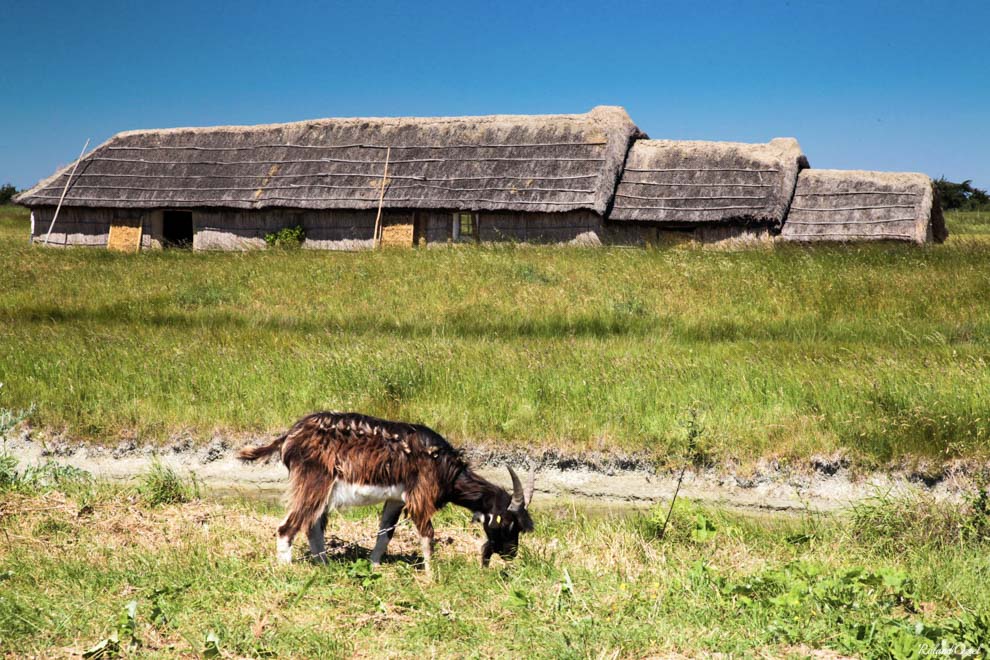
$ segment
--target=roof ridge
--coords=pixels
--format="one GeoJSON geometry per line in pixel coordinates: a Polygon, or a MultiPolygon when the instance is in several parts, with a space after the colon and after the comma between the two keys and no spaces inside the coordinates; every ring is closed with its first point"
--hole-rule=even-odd
{"type": "Polygon", "coordinates": [[[365,123],[404,125],[415,124],[422,125],[475,122],[493,123],[498,122],[516,123],[525,122],[539,122],[552,120],[563,121],[580,121],[593,120],[606,113],[621,113],[628,118],[628,114],[622,106],[599,105],[583,113],[529,114],[505,114],[446,116],[411,116],[331,117],[315,118],[285,122],[254,124],[243,124],[132,129],[116,133],[110,140],[136,135],[167,134],[189,132],[247,132],[271,130],[281,128],[299,128],[330,125],[347,125],[365,123]]]}

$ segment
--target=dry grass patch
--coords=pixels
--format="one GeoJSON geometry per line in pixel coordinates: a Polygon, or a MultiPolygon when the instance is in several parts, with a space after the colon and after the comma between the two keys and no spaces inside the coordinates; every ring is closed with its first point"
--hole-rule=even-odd
{"type": "MultiPolygon", "coordinates": [[[[193,501],[153,506],[136,489],[93,483],[86,487],[8,490],[0,501],[0,654],[54,656],[83,651],[115,634],[130,655],[193,656],[215,647],[226,657],[297,656],[524,655],[537,657],[682,655],[691,658],[714,651],[771,656],[792,654],[794,649],[872,652],[890,640],[877,638],[855,648],[850,626],[865,616],[889,621],[894,635],[922,622],[942,634],[982,630],[964,614],[986,615],[988,554],[982,537],[955,543],[942,537],[934,547],[919,528],[911,551],[892,550],[881,528],[874,537],[860,533],[862,518],[748,516],[686,503],[678,504],[664,540],[655,535],[667,508],[627,515],[590,515],[571,507],[536,510],[537,532],[525,539],[519,560],[482,570],[478,560],[479,532],[461,510],[445,509],[436,520],[439,541],[433,581],[419,567],[418,538],[408,526],[399,527],[382,571],[372,573],[366,559],[378,522],[374,511],[332,516],[328,529],[332,550],[327,566],[302,561],[287,567],[274,564],[274,533],[282,510],[246,502],[193,501]],[[825,590],[858,589],[861,611],[822,603],[813,592],[796,591],[801,580],[811,580],[825,590]],[[870,590],[875,576],[892,576],[908,609],[870,590]],[[130,627],[121,623],[129,607],[134,607],[130,627]],[[867,577],[848,577],[855,568],[867,577]]],[[[935,515],[917,512],[896,530],[898,540],[935,515]]]]}

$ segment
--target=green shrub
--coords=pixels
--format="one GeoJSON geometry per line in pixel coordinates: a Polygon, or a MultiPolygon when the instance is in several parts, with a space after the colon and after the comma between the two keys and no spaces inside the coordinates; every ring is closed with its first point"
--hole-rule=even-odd
{"type": "Polygon", "coordinates": [[[151,506],[156,506],[189,502],[199,496],[199,489],[194,479],[187,480],[182,478],[171,468],[155,460],[148,471],[141,478],[138,487],[138,491],[144,501],[151,506]]]}
{"type": "Polygon", "coordinates": [[[965,180],[959,183],[949,181],[943,176],[933,182],[939,194],[942,207],[946,210],[960,209],[967,210],[990,209],[990,198],[986,190],[974,187],[971,180],[965,180]]]}
{"type": "Polygon", "coordinates": [[[921,617],[915,583],[908,574],[899,569],[883,567],[872,570],[855,566],[839,570],[811,562],[794,561],[781,567],[770,568],[735,580],[728,579],[699,561],[698,577],[732,602],[739,610],[757,612],[766,623],[771,640],[794,645],[826,640],[824,645],[846,653],[864,657],[901,658],[918,658],[927,655],[945,655],[934,651],[951,647],[975,655],[990,641],[990,616],[965,612],[962,616],[935,620],[921,617]]]}
{"type": "Polygon", "coordinates": [[[13,197],[18,191],[17,191],[16,187],[8,183],[0,186],[0,205],[5,205],[10,204],[13,197]]]}
{"type": "Polygon", "coordinates": [[[40,465],[26,468],[20,478],[25,485],[35,490],[56,490],[70,494],[89,487],[93,485],[93,478],[91,473],[76,467],[52,461],[48,461],[40,465]]]}
{"type": "Polygon", "coordinates": [[[295,248],[300,247],[305,238],[305,232],[302,226],[296,226],[283,228],[274,233],[270,233],[265,236],[265,240],[269,247],[280,248],[295,248]]]}
{"type": "Polygon", "coordinates": [[[19,476],[17,472],[17,459],[12,455],[5,451],[0,453],[0,492],[11,489],[18,483],[19,476]]]}
{"type": "Polygon", "coordinates": [[[980,485],[975,494],[967,498],[962,531],[965,538],[976,541],[990,541],[990,489],[985,485],[980,485]]]}
{"type": "MultiPolygon", "coordinates": [[[[0,408],[0,438],[4,438],[12,431],[29,418],[35,412],[35,408],[32,404],[29,408],[21,410],[13,410],[4,408],[0,408]]],[[[0,381],[0,389],[4,386],[0,381]]]]}
{"type": "Polygon", "coordinates": [[[634,525],[638,532],[645,540],[652,541],[666,538],[670,544],[705,544],[717,537],[720,529],[724,529],[729,522],[722,517],[720,513],[695,501],[681,499],[676,502],[671,512],[669,502],[662,502],[634,518],[634,525]],[[669,512],[670,518],[664,533],[664,526],[669,512]]]}
{"type": "Polygon", "coordinates": [[[51,461],[35,466],[30,466],[19,472],[17,458],[5,451],[0,451],[0,491],[17,490],[27,492],[41,492],[55,490],[74,496],[85,495],[93,488],[94,482],[91,474],[85,470],[51,461]]]}

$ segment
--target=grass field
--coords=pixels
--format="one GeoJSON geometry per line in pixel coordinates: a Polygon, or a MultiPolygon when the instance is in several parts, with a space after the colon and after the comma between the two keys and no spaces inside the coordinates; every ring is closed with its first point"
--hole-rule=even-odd
{"type": "Polygon", "coordinates": [[[746,464],[764,455],[796,460],[844,448],[863,466],[911,458],[987,457],[990,429],[990,214],[949,214],[950,240],[943,246],[877,245],[796,247],[737,251],[493,247],[363,253],[268,251],[244,254],[162,251],[130,256],[89,249],[49,250],[28,246],[25,211],[5,207],[0,221],[0,409],[29,409],[33,425],[107,443],[125,437],[160,443],[179,433],[205,439],[215,432],[271,433],[314,408],[348,409],[427,423],[457,442],[588,450],[644,451],[662,460],[683,453],[689,426],[701,431],[692,457],[699,462],[734,460],[746,464]]]}
{"type": "Polygon", "coordinates": [[[679,502],[665,537],[658,538],[667,507],[636,515],[591,516],[574,509],[536,510],[536,532],[526,537],[518,560],[482,569],[478,564],[479,533],[462,510],[446,509],[439,518],[433,581],[419,568],[418,541],[408,527],[400,527],[390,549],[395,553],[376,574],[365,560],[376,520],[360,511],[332,519],[327,533],[347,541],[361,540],[362,549],[340,546],[325,567],[301,562],[285,568],[274,564],[272,531],[280,519],[276,512],[247,502],[223,504],[192,499],[189,486],[162,474],[129,488],[92,482],[79,473],[51,467],[18,473],[8,463],[0,474],[0,656],[66,657],[90,650],[92,657],[267,657],[597,657],[698,656],[717,651],[748,657],[807,657],[817,648],[834,652],[817,657],[919,658],[954,651],[957,657],[989,657],[990,641],[990,507],[985,496],[957,509],[922,498],[866,501],[842,518],[806,516],[751,517],[679,502]]]}

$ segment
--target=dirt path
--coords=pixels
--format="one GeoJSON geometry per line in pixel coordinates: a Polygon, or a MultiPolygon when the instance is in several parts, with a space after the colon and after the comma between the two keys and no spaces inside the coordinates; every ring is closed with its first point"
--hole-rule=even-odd
{"type": "MultiPolygon", "coordinates": [[[[751,475],[741,476],[727,470],[687,471],[679,496],[736,508],[771,511],[835,511],[879,494],[924,491],[939,500],[956,501],[972,489],[972,483],[963,470],[927,481],[916,474],[882,473],[855,476],[842,462],[812,461],[812,467],[800,472],[787,470],[773,464],[761,465],[751,475]]],[[[60,443],[42,444],[24,437],[6,440],[6,450],[17,457],[22,467],[50,460],[80,468],[102,479],[129,480],[146,471],[155,459],[182,474],[192,473],[208,490],[221,494],[277,499],[286,488],[286,470],[278,460],[260,464],[243,464],[235,458],[235,450],[218,438],[205,447],[178,445],[161,449],[123,445],[114,448],[60,443]]],[[[508,484],[506,463],[522,469],[537,464],[537,501],[545,505],[570,503],[607,508],[647,507],[670,498],[677,483],[677,473],[655,474],[646,463],[623,457],[572,457],[546,453],[537,457],[477,450],[468,454],[483,476],[494,481],[508,484]]]]}

